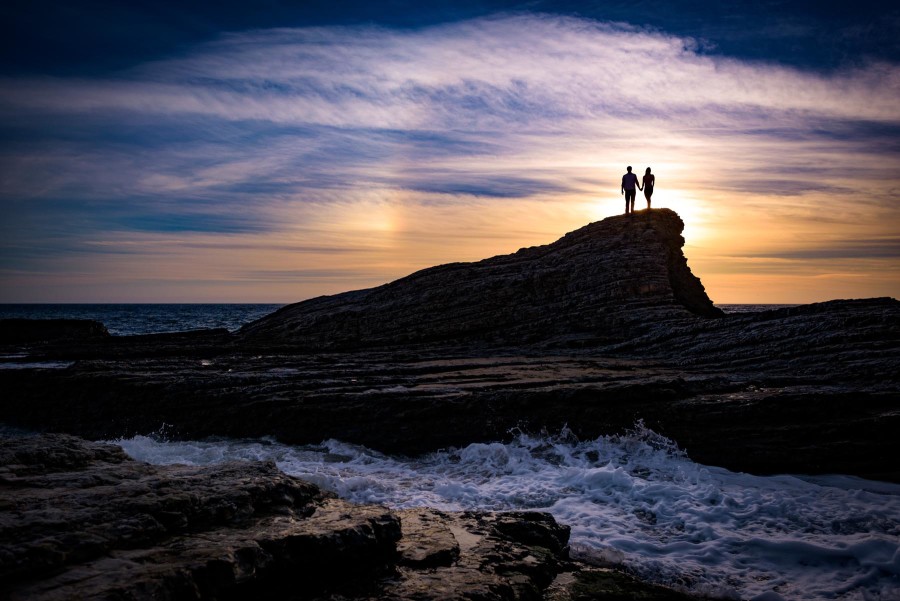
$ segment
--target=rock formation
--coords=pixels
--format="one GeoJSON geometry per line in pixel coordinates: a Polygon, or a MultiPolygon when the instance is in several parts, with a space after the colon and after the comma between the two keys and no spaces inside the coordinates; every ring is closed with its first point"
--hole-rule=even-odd
{"type": "Polygon", "coordinates": [[[628,340],[641,331],[648,320],[664,321],[692,314],[708,317],[722,316],[704,292],[702,284],[691,272],[682,251],[684,222],[668,208],[633,215],[612,217],[571,232],[552,244],[522,249],[511,255],[499,256],[472,263],[454,263],[422,270],[399,280],[375,288],[316,298],[286,307],[241,329],[240,339],[243,344],[320,350],[456,341],[487,341],[504,345],[587,337],[605,341],[628,340]]]}

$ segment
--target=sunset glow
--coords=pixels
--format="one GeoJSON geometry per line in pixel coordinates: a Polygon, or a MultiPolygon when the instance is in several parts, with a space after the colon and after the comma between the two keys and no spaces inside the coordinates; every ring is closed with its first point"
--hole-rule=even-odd
{"type": "Polygon", "coordinates": [[[2,222],[1,302],[286,302],[384,283],[433,264],[475,260],[551,241],[592,221],[623,212],[618,183],[628,164],[640,175],[649,165],[658,179],[652,206],[673,208],[684,219],[687,261],[716,303],[797,303],[849,297],[900,296],[900,64],[886,60],[859,60],[826,70],[710,53],[695,39],[638,23],[547,14],[503,13],[403,29],[370,25],[277,27],[229,31],[161,56],[100,73],[60,75],[8,71],[0,86],[4,144],[0,155],[2,222]]]}

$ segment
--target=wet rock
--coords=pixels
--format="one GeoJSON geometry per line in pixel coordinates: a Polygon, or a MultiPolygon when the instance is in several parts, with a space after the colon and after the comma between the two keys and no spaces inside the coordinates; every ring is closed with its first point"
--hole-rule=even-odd
{"type": "Polygon", "coordinates": [[[431,510],[409,509],[397,511],[402,523],[403,537],[398,546],[401,565],[425,567],[449,566],[458,560],[460,553],[460,545],[447,523],[446,514],[431,510]]]}
{"type": "Polygon", "coordinates": [[[698,598],[664,587],[648,584],[622,572],[606,568],[586,568],[573,572],[562,573],[548,590],[544,598],[548,601],[689,601],[698,598]]]}
{"type": "Polygon", "coordinates": [[[557,554],[566,551],[569,532],[567,527],[557,525],[549,514],[530,512],[507,512],[499,515],[494,526],[496,530],[509,539],[528,545],[532,545],[547,549],[557,554]]]}
{"type": "Polygon", "coordinates": [[[391,599],[437,599],[456,600],[489,599],[506,600],[539,599],[558,573],[570,565],[567,559],[568,527],[558,525],[549,514],[520,512],[494,514],[477,512],[443,513],[428,509],[415,509],[402,511],[404,537],[399,547],[405,550],[404,541],[411,535],[415,556],[433,558],[427,569],[414,569],[406,559],[406,550],[400,570],[401,579],[386,584],[378,598],[391,599]],[[433,545],[425,541],[431,533],[437,533],[438,539],[433,545]],[[514,525],[520,522],[528,522],[519,529],[514,525]],[[436,532],[436,523],[441,531],[436,532]]]}

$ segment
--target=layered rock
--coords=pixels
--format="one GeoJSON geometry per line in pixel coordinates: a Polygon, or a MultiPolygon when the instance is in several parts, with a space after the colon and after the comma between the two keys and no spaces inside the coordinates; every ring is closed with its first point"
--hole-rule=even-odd
{"type": "Polygon", "coordinates": [[[677,214],[667,208],[630,215],[613,217],[585,226],[548,245],[524,248],[517,252],[472,263],[454,263],[426,269],[380,287],[312,299],[286,307],[241,329],[239,338],[243,344],[322,350],[454,341],[488,341],[504,345],[587,337],[603,341],[627,340],[642,332],[648,320],[665,321],[694,314],[709,317],[722,316],[704,292],[702,284],[691,272],[682,253],[684,224],[677,214]]]}

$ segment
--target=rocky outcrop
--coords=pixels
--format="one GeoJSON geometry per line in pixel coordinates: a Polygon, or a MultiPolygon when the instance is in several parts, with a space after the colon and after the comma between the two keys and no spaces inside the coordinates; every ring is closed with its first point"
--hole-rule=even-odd
{"type": "MultiPolygon", "coordinates": [[[[393,511],[383,507],[351,505],[307,483],[279,472],[273,463],[235,462],[209,466],[151,466],[130,460],[117,446],[89,442],[63,435],[0,439],[0,597],[14,601],[42,601],[80,599],[313,599],[468,600],[493,601],[539,599],[553,583],[555,599],[578,598],[585,582],[597,579],[597,569],[571,562],[567,556],[568,528],[557,524],[549,514],[528,512],[486,513],[447,513],[425,508],[393,511]]],[[[687,598],[637,581],[622,573],[605,571],[605,585],[673,599],[687,598]]]]}
{"type": "Polygon", "coordinates": [[[503,345],[586,338],[604,341],[627,340],[642,332],[648,320],[661,322],[692,315],[715,317],[722,315],[706,295],[701,283],[690,271],[682,252],[684,223],[672,210],[662,209],[631,215],[612,217],[571,232],[552,244],[521,249],[516,253],[472,263],[454,263],[426,269],[380,287],[312,299],[286,307],[241,329],[238,337],[244,345],[322,350],[455,341],[486,341],[503,345]]]}

